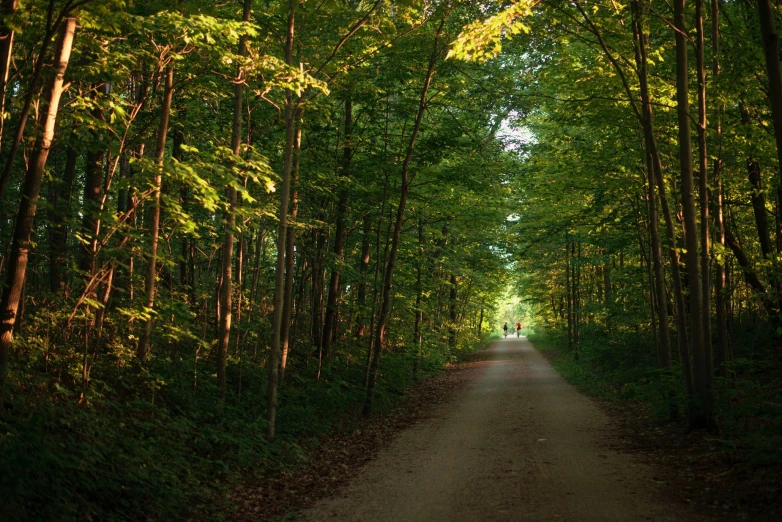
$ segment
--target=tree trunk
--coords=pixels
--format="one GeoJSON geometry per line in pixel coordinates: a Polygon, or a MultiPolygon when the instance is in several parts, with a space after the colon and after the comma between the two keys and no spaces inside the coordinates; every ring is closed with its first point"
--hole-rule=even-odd
{"type": "Polygon", "coordinates": [[[13,47],[14,31],[10,26],[5,23],[6,20],[12,20],[15,13],[18,7],[18,0],[3,0],[0,4],[0,149],[2,149],[2,142],[4,121],[5,101],[5,97],[13,47]]]}
{"type": "MultiPolygon", "coordinates": [[[[89,283],[96,271],[97,238],[100,222],[98,217],[102,200],[103,176],[103,167],[106,151],[101,141],[99,131],[92,131],[90,135],[92,149],[86,154],[86,163],[82,218],[82,237],[79,260],[79,267],[85,286],[89,283]]],[[[101,95],[108,94],[108,84],[94,85],[94,101],[98,101],[101,95]]],[[[91,113],[92,118],[98,122],[104,119],[102,109],[96,103],[96,107],[91,113]]]]}
{"type": "Polygon", "coordinates": [[[705,44],[703,22],[703,0],[696,0],[695,20],[696,24],[696,62],[698,93],[698,123],[697,127],[699,158],[699,201],[700,207],[701,275],[703,346],[706,384],[706,388],[711,390],[713,377],[713,360],[711,318],[711,308],[710,231],[708,169],[708,163],[706,137],[707,124],[706,85],[705,44]]]}
{"type": "Polygon", "coordinates": [[[334,329],[341,274],[344,249],[345,221],[348,193],[347,184],[350,174],[350,167],[353,150],[351,141],[352,137],[352,102],[349,98],[345,103],[345,112],[343,160],[340,178],[342,185],[339,194],[333,250],[333,265],[330,278],[326,311],[323,329],[323,356],[328,357],[334,329]]]}
{"type": "Polygon", "coordinates": [[[769,85],[767,93],[771,108],[775,141],[777,150],[778,174],[779,178],[777,190],[777,201],[782,201],[782,77],[780,73],[779,46],[779,36],[776,31],[775,22],[775,11],[771,4],[770,0],[758,0],[758,11],[769,85]]]}
{"type": "Polygon", "coordinates": [[[566,240],[566,251],[565,282],[567,298],[567,320],[568,342],[568,349],[572,348],[574,335],[573,320],[573,307],[572,291],[571,268],[572,262],[570,250],[570,240],[566,240]]]}
{"type": "Polygon", "coordinates": [[[667,307],[665,287],[665,276],[662,261],[662,251],[658,225],[659,221],[657,210],[657,205],[650,156],[647,152],[648,175],[649,213],[649,226],[654,282],[653,290],[655,297],[654,301],[660,330],[659,334],[660,346],[660,359],[663,367],[669,369],[672,362],[672,350],[670,340],[669,322],[667,307]]]}
{"type": "MultiPolygon", "coordinates": [[[[729,362],[728,315],[727,276],[725,256],[721,257],[716,266],[715,281],[717,340],[718,349],[717,354],[719,358],[717,366],[719,375],[725,379],[728,375],[728,366],[729,362]]],[[[716,209],[715,216],[718,232],[718,240],[724,252],[726,248],[724,209],[724,196],[722,180],[722,114],[725,106],[721,106],[717,112],[716,127],[719,154],[714,163],[714,178],[717,189],[716,209]]],[[[712,0],[711,9],[712,74],[716,80],[721,73],[720,56],[720,11],[719,0],[712,0]]]]}
{"type": "Polygon", "coordinates": [[[572,299],[572,309],[574,358],[578,361],[579,357],[580,337],[579,338],[580,314],[581,309],[580,304],[580,258],[580,241],[578,244],[578,259],[576,253],[576,240],[571,241],[571,277],[572,299]]]}
{"type": "Polygon", "coordinates": [[[450,273],[450,280],[449,305],[449,330],[448,345],[452,350],[456,348],[457,334],[457,324],[456,326],[457,318],[457,278],[455,273],[450,273]]]}
{"type": "Polygon", "coordinates": [[[707,347],[703,325],[710,312],[702,307],[704,302],[702,292],[697,219],[695,205],[691,142],[688,73],[688,51],[684,18],[685,0],[674,0],[674,15],[676,50],[676,80],[679,152],[683,222],[685,233],[686,262],[690,296],[689,302],[690,312],[690,327],[693,362],[693,401],[690,413],[690,427],[697,428],[713,429],[715,425],[713,410],[713,401],[708,363],[707,347]]]}
{"type": "MultiPolygon", "coordinates": [[[[323,331],[324,311],[323,304],[325,280],[325,273],[324,258],[328,243],[327,230],[323,228],[317,228],[313,230],[312,243],[312,253],[311,313],[312,342],[318,357],[317,377],[319,380],[322,367],[323,357],[323,331]]],[[[323,222],[326,214],[327,201],[324,199],[321,205],[321,212],[318,220],[323,222]]]]}
{"type": "MultiPolygon", "coordinates": [[[[293,91],[288,89],[286,93],[284,116],[285,120],[285,142],[282,184],[280,198],[279,221],[277,243],[277,254],[273,308],[273,319],[272,324],[273,334],[270,352],[267,364],[268,377],[267,396],[267,440],[274,441],[276,426],[276,414],[278,405],[277,392],[279,377],[279,365],[281,357],[281,347],[283,306],[284,302],[285,263],[288,209],[295,133],[295,123],[293,91]]],[[[298,5],[298,0],[288,0],[288,19],[285,49],[285,63],[292,67],[295,23],[295,11],[298,5]]]]}
{"type": "Polygon", "coordinates": [[[4,397],[8,364],[17,314],[25,280],[28,256],[32,247],[30,241],[41,183],[54,135],[60,100],[63,90],[64,77],[69,63],[76,26],[76,17],[67,17],[61,24],[55,52],[55,75],[46,91],[44,105],[46,112],[31,154],[28,169],[25,175],[12,242],[12,247],[6,271],[6,283],[0,304],[0,411],[4,411],[4,397]]]}
{"type": "Polygon", "coordinates": [[[297,110],[295,117],[297,125],[294,146],[294,160],[291,188],[291,203],[290,222],[287,228],[286,251],[286,266],[283,310],[280,367],[280,383],[284,379],[291,343],[291,320],[293,313],[293,287],[295,272],[295,231],[294,225],[297,219],[299,207],[297,186],[299,178],[300,156],[302,128],[301,129],[302,110],[297,110]]]}
{"type": "Polygon", "coordinates": [[[156,287],[155,282],[157,270],[157,256],[160,222],[160,197],[162,182],[162,176],[163,164],[173,90],[173,77],[174,73],[173,66],[169,66],[166,70],[165,84],[160,112],[160,117],[155,156],[155,169],[153,184],[152,208],[149,227],[150,249],[145,281],[146,302],[145,307],[150,316],[146,321],[144,330],[138,346],[137,355],[142,362],[146,360],[150,350],[149,346],[153,322],[153,312],[155,292],[156,287]]]}
{"type": "MultiPolygon", "coordinates": [[[[232,271],[237,198],[236,188],[228,184],[225,188],[228,205],[224,218],[224,235],[222,249],[222,263],[221,267],[222,279],[220,290],[220,314],[218,324],[217,381],[221,400],[225,400],[227,389],[226,379],[228,350],[230,343],[230,335],[232,315],[232,300],[233,290],[232,271]]],[[[233,155],[239,158],[242,139],[242,122],[243,72],[240,65],[237,71],[237,80],[234,84],[234,96],[231,146],[233,155]]],[[[242,21],[249,22],[251,13],[251,0],[244,0],[242,21]]],[[[246,36],[242,35],[239,40],[238,53],[241,58],[247,55],[246,36]]]]}
{"type": "MultiPolygon", "coordinates": [[[[654,177],[651,154],[647,152],[647,164],[649,204],[649,220],[650,246],[653,268],[653,284],[654,305],[656,309],[659,328],[659,356],[660,366],[669,375],[672,363],[672,353],[667,302],[665,286],[665,275],[662,260],[662,250],[659,229],[659,221],[655,190],[654,177]]],[[[675,420],[679,415],[678,408],[672,393],[669,397],[668,415],[670,420],[675,420]]]]}
{"type": "Polygon", "coordinates": [[[388,226],[388,231],[386,237],[386,247],[381,258],[381,244],[382,228],[385,217],[385,208],[388,202],[389,196],[389,176],[387,172],[384,185],[383,197],[376,230],[376,238],[375,251],[377,259],[375,266],[373,281],[373,292],[371,306],[369,311],[369,338],[365,370],[365,388],[368,388],[369,384],[374,348],[375,337],[373,334],[377,317],[378,298],[380,287],[379,288],[381,270],[385,273],[384,268],[387,260],[388,248],[388,239],[390,238],[391,216],[392,209],[389,209],[388,226]]]}
{"type": "Polygon", "coordinates": [[[422,338],[422,328],[423,313],[422,302],[423,292],[422,277],[424,253],[424,229],[423,222],[419,217],[418,230],[419,256],[419,260],[417,268],[416,285],[415,317],[414,330],[414,341],[416,344],[416,353],[414,361],[414,377],[417,377],[417,373],[419,362],[421,356],[422,338]]]}
{"type": "Polygon", "coordinates": [[[762,186],[760,166],[757,160],[751,159],[747,159],[748,178],[753,190],[750,195],[753,208],[758,238],[762,253],[764,258],[768,259],[772,252],[772,248],[769,233],[768,220],[765,197],[762,191],[762,186]]]}
{"type": "Polygon", "coordinates": [[[434,42],[434,48],[429,60],[428,68],[424,81],[414,126],[411,134],[401,172],[400,196],[389,257],[386,266],[382,292],[380,312],[374,334],[375,341],[373,355],[369,375],[366,400],[363,413],[366,417],[371,414],[377,371],[380,365],[382,349],[385,338],[388,316],[390,309],[392,281],[399,246],[407,196],[410,188],[409,169],[416,141],[427,105],[427,96],[435,69],[435,65],[441,52],[439,47],[442,30],[446,20],[447,14],[442,20],[437,30],[434,42]]]}
{"type": "MultiPolygon", "coordinates": [[[[60,16],[51,26],[47,26],[46,31],[41,42],[41,46],[33,66],[33,73],[28,85],[15,134],[11,143],[4,169],[0,177],[0,203],[2,203],[7,185],[12,173],[17,153],[23,140],[27,122],[43,71],[49,46],[55,33],[62,34],[62,24],[67,24],[70,18],[65,18],[66,14],[64,11],[60,16]]],[[[49,0],[49,15],[53,14],[54,8],[54,0],[49,0]]],[[[9,45],[8,52],[12,51],[10,39],[6,41],[9,45]]],[[[4,9],[8,0],[3,0],[4,9]]],[[[55,56],[58,56],[58,50],[55,48],[55,56]]]]}
{"type": "Polygon", "coordinates": [[[359,279],[357,295],[357,307],[358,311],[356,319],[356,329],[355,338],[359,340],[363,339],[366,329],[366,323],[367,311],[366,300],[367,274],[370,258],[370,244],[371,226],[372,222],[370,213],[366,212],[363,217],[363,231],[361,247],[361,257],[359,265],[359,279]]]}
{"type": "Polygon", "coordinates": [[[685,391],[688,398],[692,393],[692,375],[690,361],[690,351],[687,337],[686,314],[686,308],[680,266],[679,255],[676,244],[676,238],[672,215],[667,200],[661,161],[654,131],[654,115],[648,88],[647,56],[646,51],[646,35],[643,31],[642,18],[642,11],[638,1],[631,3],[635,11],[637,39],[635,53],[642,105],[642,121],[645,144],[650,157],[652,168],[648,171],[657,187],[668,240],[668,253],[673,284],[673,291],[677,306],[677,344],[683,368],[685,391]]]}
{"type": "Polygon", "coordinates": [[[741,268],[746,283],[761,299],[767,312],[771,315],[778,313],[775,303],[769,297],[766,289],[752,269],[750,262],[739,241],[727,225],[724,230],[727,244],[733,253],[741,268]]]}
{"type": "Polygon", "coordinates": [[[53,189],[59,191],[55,206],[52,210],[50,245],[49,286],[52,293],[62,292],[64,287],[62,268],[66,259],[67,237],[67,224],[70,217],[70,204],[73,186],[76,174],[76,164],[79,156],[73,135],[66,154],[66,163],[61,182],[53,189]]]}

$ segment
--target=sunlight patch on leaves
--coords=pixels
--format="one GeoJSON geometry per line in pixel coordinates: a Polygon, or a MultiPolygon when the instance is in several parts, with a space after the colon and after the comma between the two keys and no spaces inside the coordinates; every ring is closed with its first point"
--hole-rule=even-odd
{"type": "Polygon", "coordinates": [[[483,21],[478,21],[468,24],[455,41],[447,57],[467,61],[484,62],[489,59],[497,57],[501,51],[503,38],[510,38],[522,32],[529,33],[531,28],[520,20],[530,15],[533,7],[537,2],[533,0],[520,0],[509,8],[483,21]]]}

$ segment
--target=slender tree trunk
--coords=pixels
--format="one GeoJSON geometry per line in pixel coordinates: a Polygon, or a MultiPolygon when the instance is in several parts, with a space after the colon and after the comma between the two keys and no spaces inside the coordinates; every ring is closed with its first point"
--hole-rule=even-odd
{"type": "Polygon", "coordinates": [[[18,0],[3,0],[0,3],[0,151],[2,148],[2,142],[4,121],[5,99],[13,46],[14,32],[12,28],[4,22],[7,20],[12,20],[18,6],[18,0]]]}
{"type": "MultiPolygon", "coordinates": [[[[604,307],[610,312],[611,305],[613,301],[610,272],[610,261],[607,261],[603,266],[601,270],[603,278],[604,298],[604,307]]],[[[606,249],[601,249],[603,257],[607,255],[606,249]]]]}
{"type": "Polygon", "coordinates": [[[730,227],[725,226],[725,236],[727,244],[733,253],[741,268],[747,286],[755,292],[761,300],[768,314],[771,315],[778,313],[777,305],[769,296],[767,290],[754,271],[746,254],[738,239],[734,234],[730,227]]]}
{"type": "Polygon", "coordinates": [[[50,291],[54,293],[62,292],[64,287],[62,268],[65,263],[67,243],[67,224],[70,217],[70,203],[76,172],[76,166],[78,155],[73,135],[66,154],[66,163],[61,182],[55,189],[58,193],[57,204],[53,209],[50,242],[50,263],[49,267],[50,291]]]}
{"type": "MultiPolygon", "coordinates": [[[[320,377],[323,359],[323,335],[324,309],[323,305],[325,280],[325,268],[324,260],[328,242],[328,233],[326,228],[313,229],[313,248],[311,299],[311,318],[312,340],[318,359],[317,380],[320,377]]],[[[321,205],[321,211],[319,221],[323,222],[327,211],[327,201],[324,199],[321,205]]]]}
{"type": "Polygon", "coordinates": [[[294,145],[294,160],[291,188],[291,204],[290,221],[287,228],[286,251],[286,267],[282,324],[281,354],[280,363],[280,383],[284,379],[291,343],[291,320],[293,313],[293,286],[295,277],[295,245],[296,231],[294,225],[298,216],[299,205],[297,188],[299,177],[301,141],[302,130],[301,125],[302,111],[298,110],[295,116],[297,126],[294,145]]]}
{"type": "Polygon", "coordinates": [[[419,217],[418,228],[419,258],[417,267],[416,288],[415,314],[414,333],[414,341],[416,344],[416,355],[414,361],[414,377],[417,377],[417,373],[419,362],[421,356],[422,338],[422,330],[423,310],[422,306],[423,290],[422,277],[424,253],[424,229],[423,222],[419,217]]]}
{"type": "MultiPolygon", "coordinates": [[[[133,303],[135,299],[134,273],[135,267],[135,240],[131,231],[136,230],[137,220],[137,208],[140,201],[138,189],[121,188],[118,195],[117,208],[120,218],[125,220],[128,231],[124,232],[121,241],[127,245],[119,255],[119,262],[116,268],[116,282],[115,287],[122,289],[126,292],[127,303],[133,303]]],[[[121,174],[126,185],[138,186],[138,184],[128,182],[138,173],[138,168],[135,163],[130,161],[130,157],[139,160],[144,156],[145,144],[142,140],[137,146],[128,151],[129,158],[124,158],[122,163],[121,174]]],[[[138,75],[133,80],[130,90],[133,94],[135,103],[140,107],[144,105],[147,99],[147,93],[149,85],[149,77],[138,75]]],[[[131,331],[134,327],[134,322],[131,326],[131,331]]]]}
{"type": "Polygon", "coordinates": [[[767,93],[771,108],[775,141],[777,150],[778,173],[779,179],[777,190],[777,201],[782,202],[782,77],[780,73],[779,38],[775,25],[775,10],[772,6],[770,0],[758,0],[758,11],[769,85],[767,93]]]}
{"type": "Polygon", "coordinates": [[[365,336],[367,311],[366,308],[366,282],[367,274],[370,258],[370,246],[371,225],[372,221],[370,212],[366,212],[363,217],[363,230],[361,248],[361,257],[359,265],[359,281],[357,295],[357,307],[358,311],[356,319],[356,331],[355,335],[356,339],[361,340],[365,336]]]}
{"type": "Polygon", "coordinates": [[[366,417],[371,414],[374,395],[374,389],[381,357],[382,349],[385,338],[388,316],[390,311],[392,280],[398,252],[407,197],[410,187],[409,170],[416,141],[427,105],[427,96],[435,70],[435,66],[441,52],[440,45],[440,39],[447,15],[442,20],[436,32],[434,43],[434,48],[430,56],[427,72],[423,84],[414,126],[411,134],[401,172],[400,197],[389,256],[386,267],[381,300],[381,308],[374,334],[375,342],[368,383],[366,400],[363,413],[366,417]]]}
{"type": "Polygon", "coordinates": [[[251,306],[249,312],[253,312],[258,301],[257,298],[257,291],[260,272],[260,264],[263,257],[264,250],[264,241],[266,233],[265,229],[263,227],[263,223],[260,223],[257,235],[257,243],[255,247],[255,256],[254,265],[252,271],[252,279],[249,297],[251,306]]]}
{"type": "MultiPolygon", "coordinates": [[[[636,61],[639,65],[639,79],[641,76],[642,92],[643,114],[647,148],[646,154],[647,166],[647,182],[649,198],[649,231],[654,277],[654,285],[653,290],[657,312],[657,317],[660,330],[659,340],[660,344],[660,361],[663,368],[670,369],[672,360],[671,337],[668,322],[668,309],[665,288],[665,272],[662,261],[662,248],[660,240],[659,219],[657,212],[657,198],[655,192],[655,160],[651,149],[657,152],[651,121],[652,117],[651,106],[648,102],[648,91],[646,83],[646,52],[640,8],[637,2],[633,2],[634,20],[634,30],[636,41],[636,61]]],[[[672,400],[669,409],[669,417],[675,418],[677,413],[675,404],[672,400]]]]}
{"type": "MultiPolygon", "coordinates": [[[[727,272],[724,257],[716,263],[715,284],[717,336],[718,349],[717,354],[719,358],[717,366],[719,375],[725,379],[728,375],[729,356],[728,319],[727,272]]],[[[714,178],[717,188],[716,211],[715,215],[718,232],[718,240],[724,252],[726,248],[724,209],[724,196],[722,180],[722,113],[725,107],[721,105],[717,112],[716,131],[719,148],[719,153],[714,163],[714,178]]],[[[721,75],[720,52],[720,11],[719,0],[711,0],[711,14],[712,32],[711,36],[712,50],[712,73],[715,80],[721,75]]]]}
{"type": "Polygon", "coordinates": [[[649,171],[657,187],[668,240],[668,253],[671,270],[674,297],[676,301],[677,341],[678,348],[683,368],[685,390],[688,397],[692,395],[692,375],[690,361],[690,353],[687,335],[686,309],[680,263],[672,214],[667,201],[666,192],[662,169],[662,165],[654,131],[654,115],[648,88],[647,56],[646,51],[646,36],[642,26],[643,15],[639,2],[632,2],[635,13],[635,21],[637,37],[635,53],[642,105],[642,123],[644,131],[645,144],[650,157],[652,167],[649,171]]]}
{"type": "MultiPolygon", "coordinates": [[[[574,239],[571,243],[571,272],[572,302],[572,320],[573,338],[574,356],[575,360],[579,360],[580,336],[579,338],[580,308],[579,296],[580,290],[580,259],[577,258],[576,251],[576,242],[574,239]]],[[[578,253],[580,258],[580,242],[578,253]]]]}
{"type": "Polygon", "coordinates": [[[705,45],[703,22],[703,0],[696,0],[696,60],[698,95],[698,123],[697,127],[699,158],[699,197],[700,211],[701,267],[703,342],[706,388],[711,391],[713,376],[713,360],[711,314],[711,273],[710,266],[711,256],[710,235],[709,226],[710,222],[709,209],[708,162],[706,136],[707,125],[706,84],[705,45]]]}
{"type": "Polygon", "coordinates": [[[8,365],[14,330],[25,280],[28,256],[32,247],[30,241],[42,179],[53,139],[60,100],[63,90],[64,77],[69,63],[76,26],[76,17],[67,17],[61,25],[55,52],[55,74],[45,93],[45,114],[31,154],[28,169],[25,175],[12,242],[12,247],[6,271],[6,283],[0,304],[0,411],[4,411],[4,397],[8,365]]]}
{"type": "MultiPolygon", "coordinates": [[[[225,400],[227,389],[226,379],[228,351],[229,347],[233,305],[232,304],[233,286],[232,273],[237,197],[236,189],[231,185],[227,185],[225,189],[228,205],[224,218],[224,235],[222,249],[222,281],[220,289],[220,311],[218,327],[217,377],[221,400],[225,400]]],[[[242,107],[244,74],[240,64],[237,73],[237,80],[234,84],[233,116],[231,146],[233,155],[239,158],[242,139],[242,107]]],[[[242,21],[246,22],[250,21],[252,0],[244,0],[242,21]]],[[[239,40],[238,53],[241,58],[247,55],[246,36],[242,35],[239,40]]]]}
{"type": "Polygon", "coordinates": [[[690,424],[692,428],[712,429],[715,425],[713,407],[708,349],[705,338],[704,323],[708,319],[709,311],[703,308],[704,302],[701,281],[701,266],[699,252],[697,219],[695,207],[695,191],[692,165],[688,73],[688,52],[686,34],[686,27],[684,22],[685,0],[674,0],[674,16],[676,48],[676,81],[680,170],[681,174],[681,193],[685,235],[686,260],[690,297],[690,329],[693,360],[693,402],[690,414],[690,424]]]}
{"type": "Polygon", "coordinates": [[[650,156],[647,152],[648,174],[647,180],[649,199],[649,225],[651,254],[653,267],[655,304],[660,331],[659,335],[660,345],[660,357],[663,368],[669,369],[672,362],[672,349],[670,341],[669,321],[667,307],[665,287],[665,276],[662,261],[662,251],[658,225],[659,221],[657,210],[657,204],[650,156]]]}
{"type": "Polygon", "coordinates": [[[345,112],[343,158],[340,178],[343,185],[340,190],[339,194],[333,251],[333,265],[330,278],[326,311],[323,329],[323,356],[328,358],[335,323],[344,249],[345,221],[348,193],[347,181],[350,175],[350,167],[353,151],[352,142],[352,101],[348,98],[345,102],[345,112]]]}
{"type": "Polygon", "coordinates": [[[449,330],[448,345],[452,350],[456,348],[457,334],[457,278],[455,273],[450,273],[450,280],[449,305],[449,330]]]}
{"type": "Polygon", "coordinates": [[[293,317],[289,342],[289,352],[295,351],[296,347],[298,327],[302,314],[302,310],[306,302],[305,297],[306,284],[307,280],[304,274],[308,268],[304,258],[297,269],[298,275],[298,288],[293,301],[294,309],[292,317],[293,317]]]}
{"type": "MultiPolygon", "coordinates": [[[[240,233],[237,242],[237,252],[235,260],[236,283],[235,287],[236,295],[236,300],[235,309],[237,326],[241,327],[244,296],[244,265],[245,251],[247,240],[243,233],[240,233]]],[[[238,359],[238,370],[239,376],[238,381],[237,396],[241,398],[242,372],[243,355],[242,346],[242,336],[240,329],[234,337],[235,355],[238,359]]]]}
{"type": "MultiPolygon", "coordinates": [[[[90,136],[92,149],[86,154],[86,162],[82,220],[82,233],[83,237],[80,251],[79,266],[85,286],[94,277],[96,269],[97,240],[100,224],[98,217],[103,196],[102,192],[103,184],[103,165],[106,153],[98,132],[94,131],[90,136]]],[[[101,95],[108,95],[108,84],[94,85],[94,101],[98,101],[101,95]]],[[[92,118],[98,122],[104,119],[102,109],[98,106],[92,112],[92,118]]]]}
{"type": "MultiPolygon", "coordinates": [[[[719,360],[717,365],[718,373],[723,378],[728,377],[728,366],[730,362],[729,354],[728,317],[729,301],[727,279],[727,267],[723,256],[716,266],[715,281],[717,337],[718,354],[719,360]]],[[[717,212],[716,216],[718,229],[718,237],[724,251],[727,247],[724,216],[724,196],[719,166],[721,162],[718,160],[715,164],[715,179],[717,183],[717,199],[716,206],[717,212]]]]}
{"type": "MultiPolygon", "coordinates": [[[[286,142],[284,151],[283,174],[280,198],[279,221],[277,243],[277,254],[273,308],[274,309],[272,322],[273,334],[269,358],[267,362],[268,379],[267,396],[267,431],[266,436],[269,441],[274,441],[276,426],[276,416],[278,404],[277,391],[279,379],[279,365],[281,357],[282,318],[284,301],[285,263],[288,210],[295,135],[295,111],[293,94],[292,90],[287,90],[284,113],[286,142]]],[[[288,19],[285,49],[285,62],[292,67],[295,24],[295,12],[298,5],[298,0],[289,0],[288,7],[288,19]]]]}
{"type": "MultiPolygon", "coordinates": [[[[62,31],[61,24],[68,22],[64,11],[52,24],[48,25],[42,39],[39,51],[33,66],[33,74],[27,85],[28,89],[25,95],[15,134],[11,143],[4,169],[0,177],[0,203],[2,203],[7,185],[12,173],[17,153],[24,137],[26,126],[41,77],[52,37],[57,33],[62,31]]],[[[55,1],[49,0],[47,19],[52,20],[54,15],[55,1]]],[[[12,50],[10,46],[12,41],[8,40],[9,47],[8,52],[12,50]]],[[[5,8],[5,2],[9,0],[4,0],[3,8],[5,8]]],[[[54,55],[57,56],[57,50],[54,55]]]]}
{"type": "MultiPolygon", "coordinates": [[[[649,232],[649,225],[646,223],[642,223],[641,230],[648,233],[650,246],[647,257],[647,250],[642,236],[642,232],[639,232],[639,244],[642,255],[641,264],[646,264],[649,289],[650,321],[652,336],[652,340],[655,351],[658,369],[663,367],[663,361],[662,350],[658,333],[657,328],[656,306],[655,277],[653,269],[653,265],[650,259],[653,255],[651,245],[651,235],[649,232]]],[[[647,208],[649,203],[647,195],[647,208]]]]}
{"type": "MultiPolygon", "coordinates": [[[[659,221],[651,154],[647,153],[647,171],[648,175],[647,182],[649,198],[649,217],[650,247],[653,266],[654,284],[652,289],[659,327],[659,357],[660,365],[666,372],[670,373],[672,362],[672,352],[667,301],[665,286],[665,276],[662,258],[662,250],[659,229],[659,221]]],[[[674,396],[670,394],[669,399],[668,415],[670,420],[678,419],[679,413],[674,396]]]]}
{"type": "MultiPolygon", "coordinates": [[[[384,269],[387,258],[388,246],[388,241],[386,241],[386,248],[382,257],[380,253],[381,249],[381,241],[382,227],[385,216],[385,209],[389,196],[389,177],[387,173],[385,180],[383,195],[383,200],[376,230],[376,234],[375,251],[377,259],[375,266],[373,281],[373,292],[371,306],[369,313],[369,338],[365,372],[365,388],[368,388],[374,349],[375,336],[373,334],[375,326],[377,312],[379,289],[379,281],[381,272],[384,269]]],[[[391,216],[391,209],[389,209],[389,232],[386,237],[390,236],[391,216]]]]}
{"type": "Polygon", "coordinates": [[[751,159],[747,160],[748,177],[753,189],[750,195],[754,213],[755,221],[759,242],[763,256],[767,260],[772,253],[772,247],[769,234],[769,228],[765,197],[762,191],[762,186],[760,166],[757,160],[751,159]]]}
{"type": "Polygon", "coordinates": [[[568,348],[572,348],[573,340],[574,339],[573,316],[574,305],[572,297],[572,286],[571,272],[572,262],[570,245],[571,241],[566,239],[566,251],[565,283],[567,298],[567,319],[568,341],[568,348]]]}
{"type": "MultiPolygon", "coordinates": [[[[166,68],[165,84],[160,112],[160,118],[155,155],[155,171],[153,181],[152,209],[150,219],[149,231],[150,241],[150,249],[145,281],[146,305],[147,313],[153,314],[154,301],[156,287],[157,255],[160,225],[160,198],[162,179],[163,164],[173,90],[173,78],[174,74],[173,65],[166,68]]],[[[150,315],[145,324],[145,328],[139,343],[137,355],[142,362],[146,360],[150,349],[150,340],[153,322],[153,315],[150,315]]]]}

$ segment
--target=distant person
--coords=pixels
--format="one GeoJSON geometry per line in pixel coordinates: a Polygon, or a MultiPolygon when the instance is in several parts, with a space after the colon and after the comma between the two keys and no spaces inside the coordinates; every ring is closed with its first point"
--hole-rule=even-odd
{"type": "Polygon", "coordinates": [[[505,324],[503,326],[504,333],[504,337],[507,337],[508,331],[508,324],[506,321],[505,324]]]}
{"type": "Polygon", "coordinates": [[[517,321],[516,326],[517,337],[520,337],[521,323],[517,321]]]}

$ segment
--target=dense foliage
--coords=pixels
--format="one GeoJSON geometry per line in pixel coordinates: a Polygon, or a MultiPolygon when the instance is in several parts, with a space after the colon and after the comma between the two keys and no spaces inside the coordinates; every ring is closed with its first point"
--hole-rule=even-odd
{"type": "Polygon", "coordinates": [[[749,3],[629,2],[362,0],[300,1],[6,0],[0,1],[0,238],[3,285],[0,331],[0,510],[11,519],[137,519],[187,517],[193,510],[225,516],[224,495],[239,479],[297,462],[300,441],[316,437],[347,411],[383,409],[413,380],[458,358],[504,321],[522,323],[572,350],[575,373],[619,385],[620,394],[652,401],[662,415],[686,418],[692,428],[715,430],[763,460],[778,459],[782,417],[779,374],[782,331],[782,92],[775,7],[765,0],[749,3]]]}
{"type": "Polygon", "coordinates": [[[527,76],[516,96],[512,124],[529,139],[520,146],[521,164],[513,181],[517,201],[509,230],[518,239],[514,258],[518,294],[525,297],[521,304],[535,317],[537,341],[571,351],[573,363],[566,367],[575,380],[603,388],[608,395],[648,400],[663,417],[684,417],[692,427],[717,430],[727,449],[744,451],[759,461],[779,461],[782,426],[782,392],[779,381],[782,224],[778,128],[782,115],[773,112],[780,95],[778,73],[764,58],[764,12],[747,3],[698,2],[685,6],[633,1],[628,4],[543,1],[534,8],[498,10],[486,24],[473,25],[459,40],[453,54],[476,60],[498,60],[522,69],[527,76]],[[498,39],[497,27],[515,27],[513,39],[498,39]],[[686,35],[683,50],[676,37],[686,35]],[[692,131],[683,128],[682,112],[692,131]]]}
{"type": "Polygon", "coordinates": [[[2,210],[0,229],[5,269],[2,413],[0,417],[0,510],[13,519],[137,519],[183,517],[194,509],[222,511],[221,495],[241,476],[296,463],[299,442],[322,433],[339,416],[363,403],[367,414],[392,402],[413,379],[432,372],[478,345],[492,319],[493,292],[505,279],[500,248],[513,158],[496,132],[507,109],[494,89],[515,82],[511,71],[445,60],[449,43],[475,14],[470,6],[420,2],[180,2],[3,1],[3,34],[11,54],[4,91],[2,210]],[[21,215],[35,216],[26,236],[21,215]]]}

